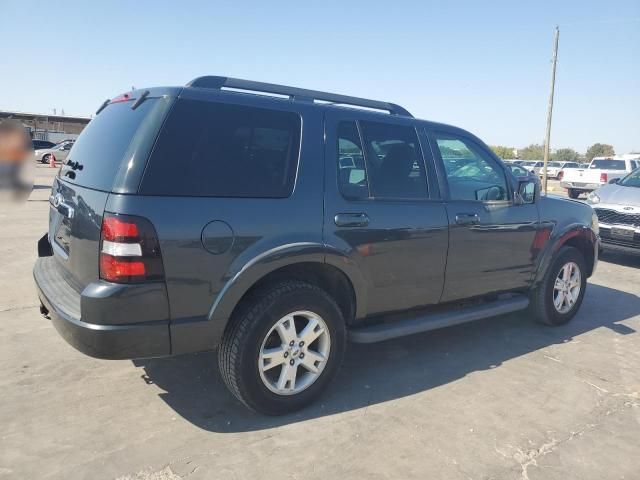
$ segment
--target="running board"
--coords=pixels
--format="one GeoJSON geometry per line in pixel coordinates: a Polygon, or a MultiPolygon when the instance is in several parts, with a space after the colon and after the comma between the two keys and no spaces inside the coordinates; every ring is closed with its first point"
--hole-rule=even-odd
{"type": "Polygon", "coordinates": [[[526,295],[514,295],[507,298],[500,299],[484,304],[461,308],[454,311],[435,313],[429,313],[392,322],[382,323],[356,328],[349,331],[349,339],[355,343],[373,343],[387,340],[398,337],[405,336],[451,326],[526,309],[530,303],[526,295]]]}

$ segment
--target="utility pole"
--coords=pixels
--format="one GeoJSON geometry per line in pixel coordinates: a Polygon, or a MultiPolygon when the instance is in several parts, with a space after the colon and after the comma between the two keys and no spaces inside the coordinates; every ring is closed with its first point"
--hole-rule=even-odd
{"type": "Polygon", "coordinates": [[[559,27],[556,26],[555,30],[552,66],[552,71],[550,95],[549,99],[548,108],[546,131],[544,154],[543,173],[543,189],[546,196],[547,193],[547,168],[549,157],[550,143],[550,139],[554,93],[556,70],[557,57],[559,34],[559,27]]]}

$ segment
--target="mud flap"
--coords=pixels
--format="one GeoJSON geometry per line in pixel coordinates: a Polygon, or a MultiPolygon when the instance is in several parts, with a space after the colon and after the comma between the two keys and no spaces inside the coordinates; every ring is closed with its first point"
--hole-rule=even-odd
{"type": "Polygon", "coordinates": [[[38,250],[38,257],[45,257],[52,256],[53,254],[52,248],[47,234],[45,234],[38,242],[37,246],[38,250]]]}

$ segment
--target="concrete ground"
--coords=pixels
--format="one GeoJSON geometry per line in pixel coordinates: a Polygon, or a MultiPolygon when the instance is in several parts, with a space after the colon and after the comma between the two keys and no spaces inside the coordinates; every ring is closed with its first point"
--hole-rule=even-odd
{"type": "Polygon", "coordinates": [[[605,255],[591,279],[582,309],[571,324],[556,329],[536,325],[520,314],[500,317],[375,345],[351,345],[337,381],[318,404],[300,413],[275,419],[248,412],[226,391],[218,375],[215,355],[211,353],[145,361],[99,361],[84,356],[67,345],[39,313],[30,271],[36,256],[36,240],[46,231],[49,187],[54,170],[41,166],[37,176],[38,187],[27,204],[0,213],[0,469],[0,479],[244,479],[407,478],[432,479],[639,479],[640,469],[640,259],[617,255],[605,255]]]}

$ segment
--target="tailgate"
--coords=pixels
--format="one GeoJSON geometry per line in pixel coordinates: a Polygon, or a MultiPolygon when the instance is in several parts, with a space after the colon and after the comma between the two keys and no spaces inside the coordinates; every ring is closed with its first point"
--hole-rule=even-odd
{"type": "Polygon", "coordinates": [[[156,97],[149,95],[138,104],[134,93],[116,98],[100,111],[84,130],[72,148],[53,185],[50,200],[49,235],[57,267],[69,283],[80,293],[89,283],[99,280],[99,259],[100,239],[104,210],[110,192],[117,188],[130,190],[126,193],[136,193],[139,182],[139,176],[143,170],[161,124],[171,104],[171,100],[166,96],[156,97]]]}
{"type": "Polygon", "coordinates": [[[563,181],[575,182],[592,183],[600,183],[600,170],[589,170],[588,168],[580,169],[571,169],[565,171],[563,181]]]}
{"type": "Polygon", "coordinates": [[[68,282],[79,292],[89,283],[98,279],[98,258],[102,217],[107,199],[108,193],[64,182],[56,179],[53,186],[50,198],[49,229],[49,237],[57,263],[68,282]]]}

